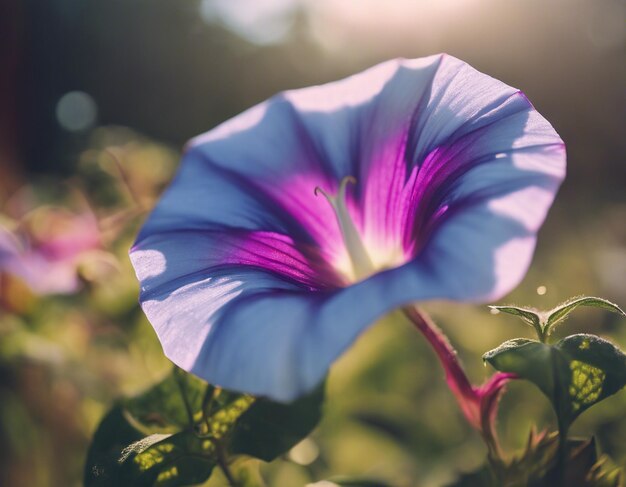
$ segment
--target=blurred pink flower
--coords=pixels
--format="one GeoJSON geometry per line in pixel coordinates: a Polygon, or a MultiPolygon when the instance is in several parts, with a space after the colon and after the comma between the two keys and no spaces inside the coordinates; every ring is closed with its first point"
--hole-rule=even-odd
{"type": "Polygon", "coordinates": [[[99,249],[101,245],[100,234],[95,216],[89,211],[74,213],[61,208],[49,207],[40,207],[19,220],[13,227],[0,223],[0,273],[6,273],[22,280],[35,294],[65,294],[74,292],[81,287],[77,271],[82,259],[91,251],[99,249]]]}

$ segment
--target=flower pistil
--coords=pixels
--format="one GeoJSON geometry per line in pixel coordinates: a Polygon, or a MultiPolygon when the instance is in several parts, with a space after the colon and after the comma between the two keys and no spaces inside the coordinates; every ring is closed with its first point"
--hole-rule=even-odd
{"type": "Polygon", "coordinates": [[[346,188],[349,183],[356,184],[356,179],[352,176],[346,176],[341,181],[337,194],[332,196],[318,186],[314,191],[316,196],[321,193],[326,199],[333,209],[339,226],[346,250],[350,259],[353,277],[357,280],[363,279],[373,274],[376,270],[371,258],[352,219],[346,204],[346,188]]]}

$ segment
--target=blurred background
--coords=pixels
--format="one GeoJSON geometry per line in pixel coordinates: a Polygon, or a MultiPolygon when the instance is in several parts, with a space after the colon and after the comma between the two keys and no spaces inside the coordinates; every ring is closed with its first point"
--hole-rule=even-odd
{"type": "MultiPolygon", "coordinates": [[[[504,301],[547,309],[576,294],[599,295],[626,307],[626,1],[617,0],[114,0],[2,0],[0,10],[0,254],[27,241],[29,260],[0,274],[0,486],[79,486],[87,445],[99,419],[117,397],[142,390],[165,374],[169,367],[152,330],[136,304],[137,286],[126,254],[141,221],[175,171],[183,142],[280,91],[335,80],[392,57],[419,57],[445,51],[523,91],[565,140],[568,150],[568,177],[541,233],[536,257],[526,280],[504,301]]],[[[439,486],[481,463],[486,453],[477,435],[466,426],[445,384],[440,366],[411,327],[399,321],[374,325],[332,370],[325,418],[315,434],[286,458],[262,467],[270,485],[299,486],[336,474],[363,474],[401,485],[439,486]]],[[[485,307],[432,303],[427,307],[458,348],[472,378],[479,383],[490,373],[482,364],[481,354],[509,338],[532,334],[513,318],[491,315],[485,307]]],[[[522,446],[532,425],[555,428],[547,401],[529,384],[513,384],[504,399],[499,427],[510,452],[522,446]]],[[[580,417],[573,434],[596,434],[600,446],[616,464],[626,464],[626,392],[621,392],[580,417]]],[[[615,315],[581,310],[568,322],[566,330],[599,333],[626,348],[626,322],[615,315]]]]}

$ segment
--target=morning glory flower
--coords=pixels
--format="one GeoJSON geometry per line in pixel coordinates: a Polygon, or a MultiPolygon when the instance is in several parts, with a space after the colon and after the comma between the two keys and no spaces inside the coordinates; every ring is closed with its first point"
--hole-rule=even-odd
{"type": "Polygon", "coordinates": [[[140,301],[168,356],[176,365],[222,387],[288,401],[312,389],[323,379],[331,363],[370,325],[391,310],[418,301],[437,299],[484,302],[500,298],[520,282],[530,262],[538,232],[565,173],[565,146],[553,128],[533,107],[524,94],[448,55],[439,55],[420,59],[388,61],[342,81],[282,93],[190,141],[176,178],[145,223],[130,254],[141,284],[140,301]]]}

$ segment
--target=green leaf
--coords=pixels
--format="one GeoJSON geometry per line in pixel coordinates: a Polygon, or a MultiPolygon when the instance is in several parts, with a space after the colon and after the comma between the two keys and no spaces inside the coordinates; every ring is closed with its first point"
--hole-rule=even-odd
{"type": "Polygon", "coordinates": [[[188,430],[172,435],[153,435],[127,447],[122,453],[120,481],[119,486],[146,487],[156,486],[161,487],[178,487],[201,483],[207,480],[217,463],[214,444],[210,440],[200,438],[188,430]]]}
{"type": "Polygon", "coordinates": [[[539,332],[542,329],[541,324],[543,320],[540,311],[530,308],[525,308],[514,306],[509,305],[507,306],[489,306],[489,308],[505,313],[517,316],[522,319],[525,323],[529,325],[539,332]]]}
{"type": "Polygon", "coordinates": [[[234,454],[246,454],[269,462],[286,452],[307,436],[315,428],[322,416],[322,407],[324,399],[324,383],[312,392],[289,404],[278,403],[263,398],[256,401],[241,417],[233,434],[230,450],[234,454]]]}
{"type": "Polygon", "coordinates": [[[188,430],[174,435],[166,434],[157,434],[144,437],[132,424],[121,406],[116,406],[106,416],[96,432],[88,453],[83,484],[87,487],[137,487],[148,486],[171,487],[182,486],[204,482],[209,476],[216,463],[214,455],[214,447],[210,441],[201,439],[188,430]]]}
{"type": "Polygon", "coordinates": [[[543,326],[545,333],[550,334],[554,326],[565,320],[570,313],[575,309],[581,306],[594,307],[600,308],[626,316],[626,314],[616,305],[605,299],[594,297],[581,297],[571,299],[566,302],[547,312],[548,318],[543,326]]]}
{"type": "Polygon", "coordinates": [[[114,485],[121,485],[119,460],[123,451],[128,445],[140,440],[144,435],[131,426],[124,414],[123,408],[118,404],[104,417],[95,433],[88,451],[83,483],[87,487],[106,487],[114,485]]]}
{"type": "Polygon", "coordinates": [[[484,355],[483,359],[500,371],[513,373],[535,384],[550,400],[560,421],[567,426],[582,412],[610,395],[614,394],[626,385],[626,355],[611,343],[594,335],[576,334],[565,338],[554,345],[550,345],[531,340],[522,339],[510,340],[484,355]]]}
{"type": "Polygon", "coordinates": [[[564,321],[573,310],[581,306],[596,307],[604,309],[626,316],[626,314],[618,306],[603,298],[591,297],[580,297],[571,299],[549,311],[542,311],[531,308],[526,308],[508,305],[506,306],[490,306],[490,308],[505,313],[517,316],[523,321],[534,328],[540,341],[545,342],[547,337],[553,332],[555,326],[564,321]]]}
{"type": "Polygon", "coordinates": [[[161,381],[144,392],[132,398],[126,399],[123,404],[126,410],[143,426],[150,430],[174,432],[182,428],[188,428],[191,423],[200,419],[203,400],[207,386],[206,382],[175,367],[172,372],[161,381]]]}
{"type": "Polygon", "coordinates": [[[569,394],[573,409],[576,416],[594,404],[609,396],[614,394],[626,385],[626,355],[618,348],[608,341],[594,335],[578,334],[567,337],[555,345],[569,360],[570,373],[569,394]]]}
{"type": "Polygon", "coordinates": [[[483,355],[483,360],[489,363],[496,369],[503,372],[512,372],[538,386],[547,396],[551,398],[554,388],[554,377],[545,371],[551,371],[551,346],[530,339],[518,338],[504,342],[496,348],[483,355]]]}
{"type": "Polygon", "coordinates": [[[228,455],[248,455],[269,461],[284,453],[308,435],[321,418],[324,389],[323,384],[310,394],[290,404],[282,404],[213,387],[179,369],[174,369],[169,376],[137,397],[124,400],[105,417],[94,436],[85,468],[85,487],[121,486],[158,486],[171,487],[201,483],[207,480],[220,458],[230,462],[228,455]]]}
{"type": "Polygon", "coordinates": [[[207,414],[205,422],[199,424],[201,433],[218,441],[223,442],[230,439],[234,430],[239,427],[239,421],[241,417],[250,407],[255,402],[255,398],[251,396],[232,393],[225,391],[218,395],[226,397],[223,403],[218,402],[217,408],[213,408],[210,414],[207,414]]]}

